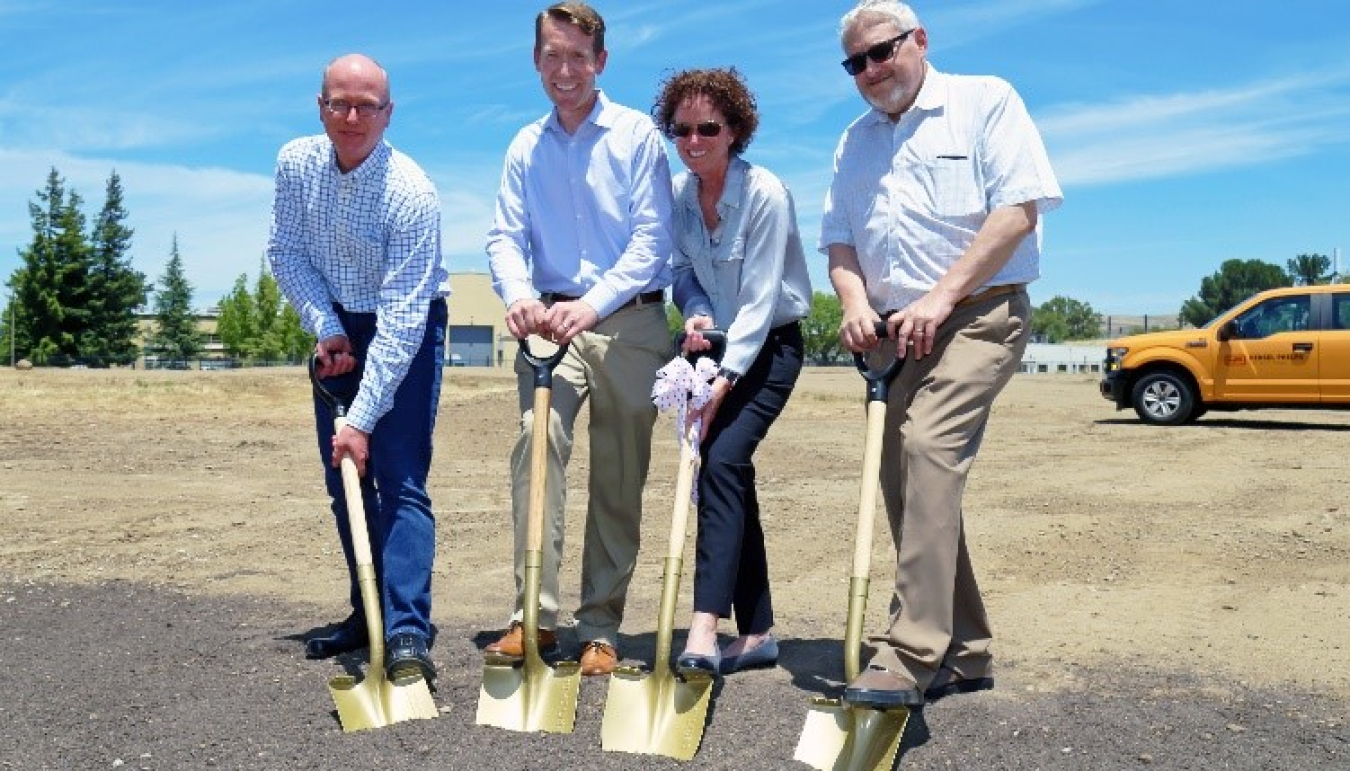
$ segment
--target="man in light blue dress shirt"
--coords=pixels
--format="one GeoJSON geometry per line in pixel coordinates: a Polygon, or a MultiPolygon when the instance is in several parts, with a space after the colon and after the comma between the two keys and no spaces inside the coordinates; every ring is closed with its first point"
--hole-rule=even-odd
{"type": "Polygon", "coordinates": [[[325,70],[317,107],[326,134],[295,139],[279,151],[268,257],[279,286],[317,341],[318,376],[349,406],[346,426],[334,436],[334,418],[325,402],[314,399],[316,427],[332,507],[349,570],[352,615],[329,634],[307,640],[306,651],[310,658],[324,658],[364,647],[368,641],[338,460],[349,454],[358,466],[375,568],[383,598],[387,672],[393,680],[420,675],[431,681],[436,673],[430,659],[431,572],[435,551],[433,513],[426,489],[444,357],[449,282],[440,251],[440,209],[436,189],[417,164],[382,140],[394,108],[385,71],[369,57],[353,54],[335,59],[325,70]]]}
{"type": "MultiPolygon", "coordinates": [[[[617,637],[639,544],[642,501],[656,411],[649,398],[656,373],[672,352],[662,294],[670,282],[671,181],[663,140],[646,114],[612,103],[595,85],[607,61],[603,18],[585,3],[567,2],[551,6],[537,16],[534,61],[553,111],[520,130],[508,149],[487,248],[495,289],[507,306],[507,326],[518,340],[534,334],[571,347],[554,372],[550,422],[539,641],[546,654],[556,650],[559,603],[558,572],[563,544],[567,462],[571,455],[575,419],[584,402],[590,400],[590,480],[579,606],[575,614],[583,675],[608,675],[618,662],[617,637]]],[[[533,397],[532,369],[518,357],[516,365],[522,415],[521,432],[511,457],[515,550],[516,596],[510,627],[487,651],[509,656],[523,655],[521,628],[533,397]]]]}

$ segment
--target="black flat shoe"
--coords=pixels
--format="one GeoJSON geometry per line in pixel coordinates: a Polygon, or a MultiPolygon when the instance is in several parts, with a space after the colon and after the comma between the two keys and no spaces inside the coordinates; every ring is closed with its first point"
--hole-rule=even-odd
{"type": "Polygon", "coordinates": [[[325,659],[368,647],[368,637],[365,620],[348,617],[336,630],[325,636],[311,638],[305,641],[305,653],[307,659],[325,659]]]}
{"type": "Polygon", "coordinates": [[[704,674],[717,675],[720,671],[723,659],[719,648],[715,648],[711,655],[683,653],[676,659],[676,670],[681,673],[704,674]]]}
{"type": "Polygon", "coordinates": [[[770,634],[756,647],[738,656],[728,656],[721,659],[720,672],[725,675],[749,669],[774,667],[777,663],[779,652],[776,638],[770,634]]]}
{"type": "Polygon", "coordinates": [[[416,633],[401,633],[395,635],[388,641],[385,662],[386,676],[396,684],[404,684],[423,678],[429,686],[434,687],[436,670],[429,656],[427,640],[423,635],[416,633]]]}

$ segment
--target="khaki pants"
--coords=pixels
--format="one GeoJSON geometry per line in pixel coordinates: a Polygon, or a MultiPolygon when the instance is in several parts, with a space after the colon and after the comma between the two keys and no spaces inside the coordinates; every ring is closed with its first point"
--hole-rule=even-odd
{"type": "Polygon", "coordinates": [[[871,663],[910,675],[923,690],[944,663],[965,679],[992,675],[991,630],[965,542],[962,503],[967,476],[981,444],[992,404],[1018,367],[1030,333],[1030,303],[1025,290],[958,307],[940,327],[932,355],[907,362],[890,389],[880,482],[897,551],[896,578],[888,633],[871,640],[877,651],[871,663]]]}
{"type": "MultiPolygon", "coordinates": [[[[555,369],[552,381],[539,625],[547,630],[557,627],[559,603],[558,574],[564,542],[567,468],[573,446],[574,422],[584,403],[590,402],[589,438],[591,454],[588,507],[582,558],[580,601],[576,614],[578,638],[616,643],[629,584],[639,548],[643,488],[649,467],[651,439],[657,411],[650,397],[657,370],[674,354],[663,305],[654,304],[620,310],[600,322],[595,330],[579,335],[555,369]]],[[[522,612],[533,421],[533,369],[518,355],[515,363],[522,416],[521,432],[511,455],[513,513],[515,528],[515,572],[517,593],[513,620],[521,620],[522,612]]]]}

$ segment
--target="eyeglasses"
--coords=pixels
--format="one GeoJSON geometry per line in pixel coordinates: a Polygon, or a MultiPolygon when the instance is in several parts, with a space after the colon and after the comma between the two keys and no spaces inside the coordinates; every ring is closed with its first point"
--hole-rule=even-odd
{"type": "Polygon", "coordinates": [[[714,121],[704,121],[696,124],[682,123],[675,123],[671,125],[670,131],[675,137],[682,138],[688,137],[692,132],[696,132],[700,137],[710,138],[718,136],[723,128],[722,124],[714,121]]]}
{"type": "Polygon", "coordinates": [[[868,59],[879,64],[889,60],[893,57],[898,46],[902,44],[917,28],[907,31],[891,39],[872,46],[864,52],[850,56],[840,63],[850,76],[856,76],[865,71],[868,59]]]}
{"type": "Polygon", "coordinates": [[[338,117],[345,118],[349,115],[351,110],[355,110],[359,118],[364,119],[370,118],[384,110],[390,103],[378,104],[363,103],[353,104],[343,100],[332,99],[324,101],[324,106],[331,115],[338,117]]]}

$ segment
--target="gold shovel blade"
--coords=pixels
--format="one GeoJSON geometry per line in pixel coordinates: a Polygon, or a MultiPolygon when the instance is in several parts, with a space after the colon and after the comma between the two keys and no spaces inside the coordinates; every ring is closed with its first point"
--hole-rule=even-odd
{"type": "Polygon", "coordinates": [[[604,750],[666,756],[685,761],[692,759],[699,747],[704,730],[713,682],[711,675],[690,674],[678,679],[667,670],[650,673],[635,667],[620,667],[611,675],[602,724],[602,746],[604,750]]]}
{"type": "Polygon", "coordinates": [[[329,686],[344,732],[351,732],[384,726],[415,719],[435,719],[439,714],[426,681],[420,678],[406,683],[396,683],[388,680],[380,666],[372,665],[366,678],[360,681],[349,675],[338,676],[330,679],[329,686]]]}
{"type": "Polygon", "coordinates": [[[833,699],[814,698],[810,705],[805,725],[794,755],[795,759],[821,771],[890,771],[894,764],[909,713],[905,708],[882,710],[851,707],[833,699]]]}
{"type": "Polygon", "coordinates": [[[580,667],[577,662],[559,662],[551,666],[536,657],[527,657],[523,662],[490,657],[485,665],[476,718],[477,724],[524,732],[572,733],[581,681],[580,667]]]}

